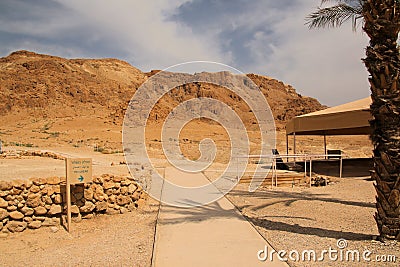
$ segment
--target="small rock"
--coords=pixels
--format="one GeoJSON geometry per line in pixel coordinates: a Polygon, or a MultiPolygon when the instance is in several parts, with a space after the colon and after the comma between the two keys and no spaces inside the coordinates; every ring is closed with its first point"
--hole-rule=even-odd
{"type": "Polygon", "coordinates": [[[84,197],[85,199],[90,201],[94,199],[93,198],[94,193],[92,188],[87,188],[89,189],[85,189],[84,192],[84,197]]]}
{"type": "Polygon", "coordinates": [[[36,220],[44,221],[46,218],[47,217],[41,216],[33,216],[33,219],[36,220]]]}
{"type": "Polygon", "coordinates": [[[87,213],[91,212],[95,208],[95,204],[91,203],[93,202],[87,201],[86,201],[84,206],[80,207],[80,212],[87,213]]]}
{"type": "Polygon", "coordinates": [[[131,193],[135,192],[137,190],[137,186],[134,184],[130,184],[128,187],[128,192],[131,193]]]}
{"type": "Polygon", "coordinates": [[[49,205],[53,204],[53,202],[50,196],[46,195],[47,196],[43,196],[42,200],[46,203],[45,204],[49,205]]]}
{"type": "Polygon", "coordinates": [[[72,205],[71,208],[71,214],[79,214],[79,207],[76,205],[72,205]]]}
{"type": "Polygon", "coordinates": [[[59,224],[60,222],[58,218],[44,218],[46,219],[42,222],[42,226],[55,226],[59,224]]]}
{"type": "Polygon", "coordinates": [[[28,228],[33,229],[37,229],[41,227],[42,226],[42,222],[40,221],[30,221],[32,222],[28,223],[28,228]]]}
{"type": "Polygon", "coordinates": [[[120,190],[121,194],[126,195],[128,192],[128,187],[124,186],[123,187],[122,186],[120,190]]]}
{"type": "Polygon", "coordinates": [[[10,212],[18,210],[17,209],[17,207],[13,205],[9,205],[11,206],[7,206],[6,210],[7,208],[7,212],[8,210],[10,212]]]}
{"type": "Polygon", "coordinates": [[[39,186],[35,185],[32,185],[30,189],[30,192],[34,193],[38,193],[40,190],[39,186]]]}
{"type": "Polygon", "coordinates": [[[131,195],[131,199],[134,201],[136,201],[140,199],[141,193],[142,192],[136,191],[131,195]]]}
{"type": "Polygon", "coordinates": [[[47,213],[47,209],[44,207],[41,206],[34,208],[34,211],[35,215],[45,215],[47,213]]]}
{"type": "Polygon", "coordinates": [[[96,202],[96,210],[98,211],[102,211],[106,210],[108,206],[107,202],[103,201],[101,202],[96,202]]]}
{"type": "Polygon", "coordinates": [[[31,217],[24,217],[23,221],[27,222],[28,223],[32,222],[33,220],[33,218],[31,217]]]}
{"type": "Polygon", "coordinates": [[[118,214],[121,212],[118,210],[116,210],[112,208],[107,208],[105,213],[109,215],[113,215],[118,214]]]}
{"type": "Polygon", "coordinates": [[[62,202],[62,196],[59,194],[54,194],[53,197],[53,202],[56,204],[61,204],[62,202]]]}
{"type": "Polygon", "coordinates": [[[57,205],[53,204],[50,209],[48,213],[51,215],[60,214],[62,211],[62,207],[59,205],[57,205]]]}
{"type": "Polygon", "coordinates": [[[0,191],[11,190],[12,188],[12,183],[8,181],[0,181],[0,191]]]}
{"type": "Polygon", "coordinates": [[[71,221],[72,219],[72,222],[78,223],[82,221],[82,217],[80,213],[77,214],[73,216],[72,215],[71,221]]]}
{"type": "Polygon", "coordinates": [[[12,219],[16,220],[20,220],[24,218],[24,214],[18,211],[14,211],[9,214],[9,215],[12,219]]]}
{"type": "Polygon", "coordinates": [[[103,184],[103,188],[107,190],[108,189],[114,188],[115,187],[115,183],[113,182],[106,182],[103,184]]]}
{"type": "Polygon", "coordinates": [[[58,232],[59,228],[55,226],[51,226],[53,227],[50,227],[50,230],[54,233],[58,232]]]}
{"type": "Polygon", "coordinates": [[[122,207],[120,209],[120,213],[123,214],[127,213],[128,212],[130,211],[126,208],[122,207]]]}
{"type": "Polygon", "coordinates": [[[24,231],[27,226],[27,223],[22,221],[9,221],[7,225],[7,229],[11,232],[20,232],[24,231]]]}
{"type": "Polygon", "coordinates": [[[125,205],[130,203],[131,201],[130,197],[128,196],[119,195],[116,200],[116,203],[121,206],[125,205]]]}
{"type": "Polygon", "coordinates": [[[6,208],[8,206],[8,202],[4,200],[4,199],[0,197],[0,208],[6,208]]]}
{"type": "Polygon", "coordinates": [[[37,207],[43,204],[42,202],[39,194],[30,194],[29,193],[28,198],[26,202],[26,205],[33,208],[37,207]]]}
{"type": "Polygon", "coordinates": [[[4,223],[0,222],[0,232],[3,228],[3,224],[4,223]]]}
{"type": "Polygon", "coordinates": [[[60,184],[61,180],[61,178],[59,177],[50,177],[48,178],[47,179],[47,184],[52,185],[56,185],[60,184]]]}
{"type": "Polygon", "coordinates": [[[80,216],[84,219],[91,219],[95,216],[94,215],[93,213],[90,213],[80,216]]]}

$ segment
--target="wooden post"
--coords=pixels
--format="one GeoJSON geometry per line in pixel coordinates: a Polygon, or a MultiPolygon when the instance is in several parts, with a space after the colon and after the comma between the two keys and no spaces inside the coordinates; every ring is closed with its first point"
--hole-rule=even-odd
{"type": "Polygon", "coordinates": [[[327,159],[327,155],[326,157],[327,151],[326,136],[325,132],[324,135],[324,149],[325,159],[327,159]]]}
{"type": "Polygon", "coordinates": [[[66,193],[67,211],[67,228],[68,232],[71,232],[71,197],[70,186],[70,182],[68,178],[69,175],[68,170],[68,159],[65,160],[66,172],[66,193]]]}
{"type": "Polygon", "coordinates": [[[71,199],[70,184],[68,180],[67,180],[66,184],[66,188],[67,204],[67,224],[68,232],[71,232],[71,199]]]}

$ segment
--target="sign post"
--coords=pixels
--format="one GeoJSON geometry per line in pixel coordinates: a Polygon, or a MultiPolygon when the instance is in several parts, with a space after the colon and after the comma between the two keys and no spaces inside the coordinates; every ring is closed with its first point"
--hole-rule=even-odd
{"type": "Polygon", "coordinates": [[[80,184],[88,182],[92,180],[92,158],[66,158],[65,162],[66,164],[66,187],[67,209],[67,223],[68,233],[71,229],[71,196],[70,185],[80,184]]]}

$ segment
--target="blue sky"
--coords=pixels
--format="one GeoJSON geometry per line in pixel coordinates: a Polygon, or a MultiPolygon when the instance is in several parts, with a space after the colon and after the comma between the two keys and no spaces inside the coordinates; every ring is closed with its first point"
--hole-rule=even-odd
{"type": "Polygon", "coordinates": [[[13,51],[23,49],[70,58],[100,58],[109,57],[122,59],[143,71],[154,69],[163,69],[175,64],[197,60],[207,60],[223,63],[234,67],[245,73],[256,73],[272,77],[294,86],[300,94],[314,97],[324,104],[331,106],[369,96],[368,75],[360,59],[364,57],[364,49],[368,42],[366,35],[360,30],[353,32],[350,23],[338,29],[309,30],[304,24],[304,18],[320,4],[320,0],[255,0],[251,1],[239,0],[155,0],[149,1],[137,0],[0,0],[0,56],[6,56],[13,51]]]}

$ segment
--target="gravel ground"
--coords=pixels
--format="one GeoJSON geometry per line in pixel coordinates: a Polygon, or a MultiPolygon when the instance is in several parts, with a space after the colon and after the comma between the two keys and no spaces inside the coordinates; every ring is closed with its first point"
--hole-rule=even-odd
{"type": "Polygon", "coordinates": [[[398,266],[400,259],[400,244],[395,241],[383,243],[374,240],[378,234],[373,215],[375,211],[375,193],[372,182],[364,178],[348,178],[338,179],[330,178],[336,182],[324,187],[316,187],[308,188],[304,187],[286,188],[262,188],[253,193],[247,192],[248,185],[240,184],[227,196],[239,209],[265,238],[269,241],[276,251],[285,250],[290,266],[398,266]],[[302,261],[301,257],[303,250],[314,250],[317,254],[317,261],[309,260],[302,261]],[[323,250],[329,250],[330,246],[332,250],[337,250],[338,259],[334,261],[336,253],[333,252],[331,261],[328,253],[324,255],[324,261],[318,261],[323,250]],[[348,254],[350,261],[346,261],[346,254],[351,250],[358,250],[360,254],[360,262],[352,260],[351,254],[348,254]],[[376,260],[384,260],[386,255],[395,255],[396,263],[380,262],[376,260]],[[363,260],[362,253],[366,250],[371,251],[370,262],[363,260]],[[295,251],[292,255],[293,261],[287,256],[293,250],[300,252],[298,261],[295,251]],[[340,245],[345,244],[345,248],[339,249],[337,243],[339,239],[346,239],[340,245]],[[340,253],[344,253],[343,260],[340,260],[340,253]]]}
{"type": "Polygon", "coordinates": [[[21,233],[12,234],[5,238],[0,238],[0,266],[150,266],[153,247],[154,231],[158,208],[158,202],[148,198],[147,205],[135,212],[111,216],[105,215],[99,215],[91,219],[72,224],[71,234],[60,226],[56,228],[44,227],[37,230],[27,230],[21,233]]]}

